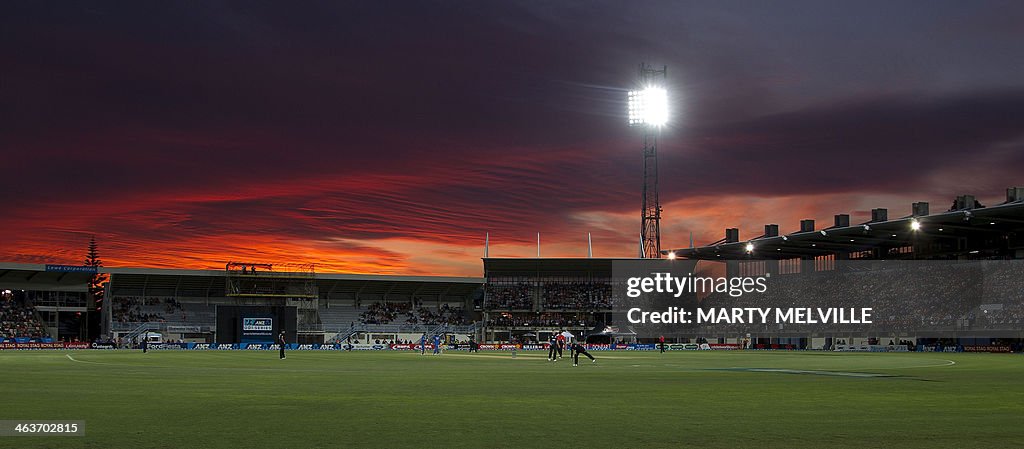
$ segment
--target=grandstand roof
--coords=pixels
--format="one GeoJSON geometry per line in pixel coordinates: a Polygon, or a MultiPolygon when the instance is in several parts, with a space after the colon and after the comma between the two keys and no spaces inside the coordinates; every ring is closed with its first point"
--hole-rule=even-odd
{"type": "MultiPolygon", "coordinates": [[[[356,295],[397,296],[431,296],[464,297],[476,291],[483,282],[483,278],[460,277],[369,275],[333,273],[316,273],[315,278],[321,299],[349,298],[356,295]]],[[[222,270],[183,270],[163,269],[111,268],[106,270],[114,275],[112,295],[168,295],[199,297],[215,297],[224,295],[227,273],[222,270]]]]}
{"type": "MultiPolygon", "coordinates": [[[[410,295],[460,297],[472,294],[483,282],[483,278],[465,277],[414,276],[371,275],[336,273],[315,273],[315,280],[319,288],[321,298],[340,298],[357,294],[370,295],[410,295]]],[[[147,268],[103,267],[98,272],[112,274],[112,295],[125,295],[217,297],[224,295],[227,273],[223,270],[198,270],[147,268]]],[[[46,271],[46,264],[0,264],[0,287],[12,289],[86,291],[91,273],[46,271]]]]}
{"type": "Polygon", "coordinates": [[[0,263],[0,288],[4,289],[82,292],[88,291],[88,282],[93,274],[88,272],[70,272],[47,270],[47,265],[39,264],[0,263]]]}
{"type": "Polygon", "coordinates": [[[613,262],[619,260],[636,260],[623,258],[483,258],[485,277],[496,276],[584,276],[589,275],[606,277],[611,276],[613,262]]]}
{"type": "Polygon", "coordinates": [[[843,227],[834,227],[771,237],[759,237],[732,243],[723,243],[692,248],[663,250],[663,255],[673,251],[680,258],[713,260],[768,259],[784,259],[914,246],[924,248],[923,253],[934,256],[954,256],[998,251],[1001,245],[1011,248],[1019,248],[1024,231],[1024,202],[1017,201],[989,207],[952,211],[915,217],[909,216],[892,220],[864,223],[843,227]],[[911,230],[911,223],[915,218],[922,224],[918,231],[911,230]],[[749,256],[745,250],[748,243],[752,243],[755,249],[749,256]]]}

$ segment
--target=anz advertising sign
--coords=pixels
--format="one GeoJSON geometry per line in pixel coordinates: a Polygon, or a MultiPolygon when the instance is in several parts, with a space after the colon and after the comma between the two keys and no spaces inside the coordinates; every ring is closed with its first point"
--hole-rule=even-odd
{"type": "Polygon", "coordinates": [[[273,332],[273,318],[243,318],[243,331],[262,331],[273,332]]]}
{"type": "Polygon", "coordinates": [[[273,318],[267,317],[242,317],[241,328],[241,343],[274,343],[274,322],[273,318]]]}

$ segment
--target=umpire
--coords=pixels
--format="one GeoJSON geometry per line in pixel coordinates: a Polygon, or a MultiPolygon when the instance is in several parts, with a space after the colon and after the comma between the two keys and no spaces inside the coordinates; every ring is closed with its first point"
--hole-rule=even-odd
{"type": "Polygon", "coordinates": [[[286,359],[285,350],[286,343],[285,338],[285,332],[281,331],[277,339],[277,343],[279,346],[279,353],[280,359],[286,359]]]}

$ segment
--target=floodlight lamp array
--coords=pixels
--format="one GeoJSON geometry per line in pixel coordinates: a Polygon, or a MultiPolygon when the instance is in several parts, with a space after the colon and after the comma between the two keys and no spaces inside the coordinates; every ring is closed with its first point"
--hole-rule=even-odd
{"type": "Polygon", "coordinates": [[[662,126],[666,124],[668,120],[668,102],[667,93],[665,89],[657,87],[648,87],[642,90],[637,90],[629,91],[628,96],[628,122],[630,126],[641,126],[645,125],[658,126],[662,126]]]}

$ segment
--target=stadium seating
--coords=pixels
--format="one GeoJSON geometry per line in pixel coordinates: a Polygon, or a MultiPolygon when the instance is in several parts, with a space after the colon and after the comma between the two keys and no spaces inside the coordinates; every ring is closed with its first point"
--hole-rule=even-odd
{"type": "Polygon", "coordinates": [[[336,306],[326,307],[321,306],[318,310],[324,329],[335,330],[345,329],[356,323],[360,323],[360,316],[367,310],[363,308],[348,306],[336,306]]]}
{"type": "MultiPolygon", "coordinates": [[[[540,290],[540,309],[545,310],[603,310],[610,309],[612,305],[612,284],[608,282],[574,281],[559,282],[544,282],[540,290]]],[[[486,295],[484,306],[485,310],[534,310],[533,292],[535,288],[533,284],[518,282],[498,282],[488,282],[485,289],[486,295]]]]}
{"type": "Polygon", "coordinates": [[[559,313],[545,313],[538,315],[530,313],[528,314],[521,314],[504,313],[491,316],[487,321],[487,326],[504,327],[539,327],[562,328],[593,328],[597,323],[579,317],[575,314],[571,313],[559,313]]]}
{"type": "Polygon", "coordinates": [[[583,282],[555,283],[544,283],[543,290],[543,304],[545,309],[560,310],[589,310],[610,309],[612,304],[612,284],[605,282],[583,282]]]}
{"type": "Polygon", "coordinates": [[[528,283],[487,283],[485,290],[485,297],[484,308],[490,310],[530,310],[533,306],[532,294],[533,286],[528,283]]]}
{"type": "Polygon", "coordinates": [[[36,314],[34,308],[14,298],[12,294],[5,292],[0,295],[0,341],[24,338],[40,339],[48,336],[45,327],[36,314]]]}
{"type": "Polygon", "coordinates": [[[376,302],[369,305],[359,316],[359,322],[363,324],[418,324],[433,325],[444,324],[461,325],[467,322],[464,311],[461,307],[451,307],[447,304],[435,305],[425,305],[421,302],[416,301],[412,302],[376,302]]]}
{"type": "MultiPolygon", "coordinates": [[[[922,330],[985,329],[1008,329],[1024,320],[1024,283],[1019,264],[989,263],[983,261],[956,264],[924,263],[906,267],[837,272],[824,272],[778,276],[773,278],[772,287],[758,298],[758,307],[835,306],[855,308],[871,307],[874,311],[873,324],[858,326],[865,329],[873,327],[911,332],[922,330]],[[988,307],[984,308],[977,301],[983,301],[988,307]]],[[[715,293],[702,300],[701,307],[743,307],[750,301],[731,297],[725,293],[715,293]]],[[[716,331],[756,332],[766,330],[756,325],[725,325],[720,323],[713,326],[716,331]]],[[[800,330],[811,326],[787,325],[789,330],[800,330]]]]}
{"type": "Polygon", "coordinates": [[[171,297],[149,297],[127,296],[125,297],[114,297],[112,301],[113,321],[119,323],[139,323],[154,322],[201,326],[214,326],[216,322],[216,306],[197,302],[183,302],[171,297]]]}

